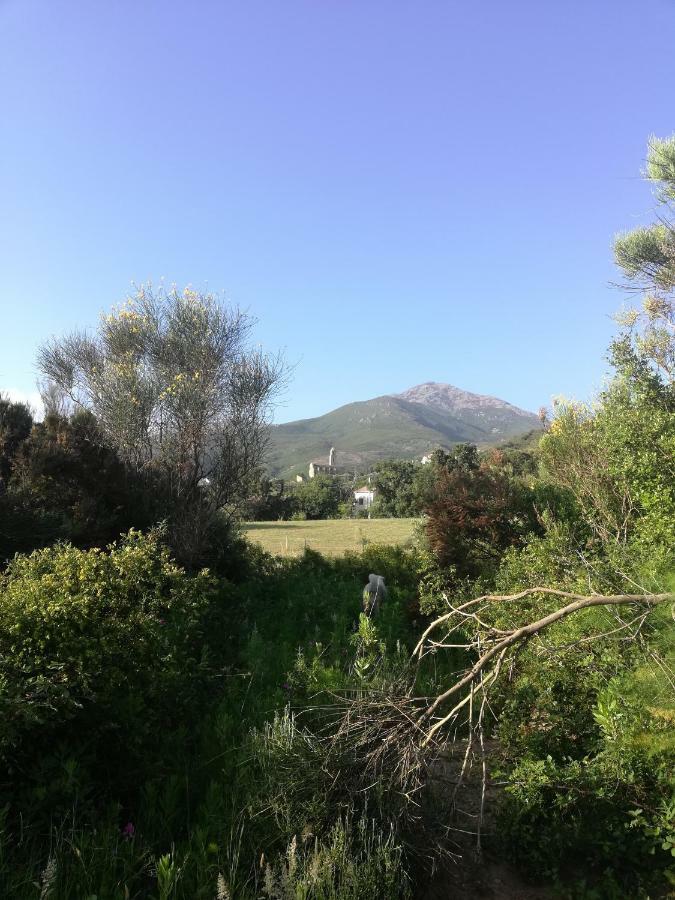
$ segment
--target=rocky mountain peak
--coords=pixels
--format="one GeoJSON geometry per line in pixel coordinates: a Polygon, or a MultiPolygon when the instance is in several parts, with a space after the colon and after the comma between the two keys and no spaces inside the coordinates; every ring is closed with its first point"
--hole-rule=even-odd
{"type": "Polygon", "coordinates": [[[534,415],[494,396],[477,394],[458,388],[452,384],[433,382],[426,382],[410,388],[400,394],[394,395],[402,399],[449,412],[456,412],[462,410],[508,410],[525,416],[534,415]]]}

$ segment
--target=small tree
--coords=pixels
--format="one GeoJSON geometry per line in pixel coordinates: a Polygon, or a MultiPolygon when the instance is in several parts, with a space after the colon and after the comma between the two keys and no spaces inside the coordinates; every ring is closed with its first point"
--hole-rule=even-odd
{"type": "Polygon", "coordinates": [[[533,495],[523,482],[488,464],[477,468],[459,466],[439,469],[432,499],[427,506],[426,535],[441,567],[452,566],[460,578],[493,575],[504,552],[510,547],[522,545],[527,535],[538,527],[533,495]]]}
{"type": "Polygon", "coordinates": [[[603,390],[593,407],[567,401],[557,404],[554,417],[540,445],[542,459],[549,478],[573,493],[583,520],[606,547],[621,550],[632,565],[644,557],[653,560],[658,547],[668,559],[675,537],[675,258],[675,137],[649,140],[646,176],[655,186],[659,209],[658,222],[617,236],[614,246],[616,261],[628,280],[628,287],[643,298],[641,306],[623,311],[617,318],[623,332],[612,342],[610,357],[618,376],[603,390]]]}
{"type": "Polygon", "coordinates": [[[455,471],[470,472],[479,469],[479,462],[478,451],[476,445],[471,443],[461,443],[456,445],[451,451],[446,451],[441,448],[439,448],[432,453],[432,464],[438,468],[444,468],[449,471],[455,471]]]}
{"type": "Polygon", "coordinates": [[[30,410],[25,404],[11,401],[8,397],[0,394],[0,493],[5,489],[9,480],[14,460],[21,444],[29,436],[33,422],[30,410]]]}
{"type": "Polygon", "coordinates": [[[295,507],[309,519],[320,519],[337,518],[343,492],[340,482],[335,477],[320,475],[308,481],[298,485],[294,493],[295,507]]]}
{"type": "Polygon", "coordinates": [[[642,306],[624,311],[618,319],[625,329],[623,339],[619,339],[613,349],[619,363],[626,359],[627,351],[631,350],[636,359],[648,363],[652,370],[669,385],[675,381],[675,135],[665,139],[650,138],[645,176],[656,186],[655,195],[660,207],[657,223],[618,235],[614,245],[616,261],[628,279],[630,288],[642,294],[642,306]]]}
{"type": "Polygon", "coordinates": [[[73,333],[42,345],[37,360],[42,373],[79,407],[93,411],[105,441],[115,449],[125,464],[143,475],[156,498],[158,515],[169,518],[172,543],[182,560],[193,565],[201,559],[220,509],[233,510],[246,497],[252,477],[257,474],[266,445],[272,400],[284,374],[282,361],[250,348],[247,341],[255,320],[236,309],[224,306],[211,294],[141,287],[125,304],[102,317],[96,334],[73,333]]]}
{"type": "Polygon", "coordinates": [[[413,516],[419,513],[418,499],[415,493],[415,478],[416,472],[420,467],[408,460],[384,460],[377,463],[373,470],[373,482],[376,492],[376,498],[372,510],[373,517],[404,517],[413,516]]]}
{"type": "Polygon", "coordinates": [[[41,543],[40,536],[47,539],[45,543],[61,538],[83,547],[105,546],[132,526],[145,527],[152,524],[152,508],[147,502],[137,478],[122,464],[114,450],[103,444],[94,416],[90,412],[78,411],[69,418],[48,412],[43,422],[36,424],[19,449],[14,464],[8,499],[13,502],[15,509],[21,509],[30,515],[35,530],[25,548],[30,550],[41,543]],[[43,528],[52,522],[51,533],[43,528]]]}

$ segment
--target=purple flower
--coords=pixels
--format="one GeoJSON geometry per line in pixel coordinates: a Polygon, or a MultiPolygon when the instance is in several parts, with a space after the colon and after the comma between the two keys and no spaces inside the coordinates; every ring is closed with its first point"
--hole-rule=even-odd
{"type": "Polygon", "coordinates": [[[291,691],[291,687],[289,683],[288,682],[284,682],[284,683],[282,686],[283,690],[287,692],[291,691]]]}
{"type": "Polygon", "coordinates": [[[132,822],[128,822],[122,830],[122,836],[126,839],[130,840],[134,837],[135,833],[135,827],[132,822]]]}

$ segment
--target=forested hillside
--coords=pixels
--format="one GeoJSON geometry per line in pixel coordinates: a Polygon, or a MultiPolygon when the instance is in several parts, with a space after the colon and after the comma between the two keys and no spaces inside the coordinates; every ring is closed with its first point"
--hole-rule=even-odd
{"type": "Polygon", "coordinates": [[[272,428],[268,459],[269,472],[285,477],[306,471],[308,463],[316,460],[327,462],[329,449],[333,446],[338,448],[339,466],[361,471],[384,459],[420,458],[438,447],[449,448],[460,442],[472,442],[481,446],[494,445],[541,427],[537,416],[492,397],[485,397],[444,385],[424,384],[396,396],[384,396],[343,406],[320,417],[277,425],[272,428]]]}

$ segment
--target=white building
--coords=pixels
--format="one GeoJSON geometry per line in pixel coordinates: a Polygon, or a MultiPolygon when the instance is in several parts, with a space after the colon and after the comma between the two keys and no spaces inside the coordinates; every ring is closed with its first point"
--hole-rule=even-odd
{"type": "Polygon", "coordinates": [[[354,490],[354,498],[355,506],[360,509],[369,509],[373,504],[375,496],[375,490],[367,485],[354,490]]]}

